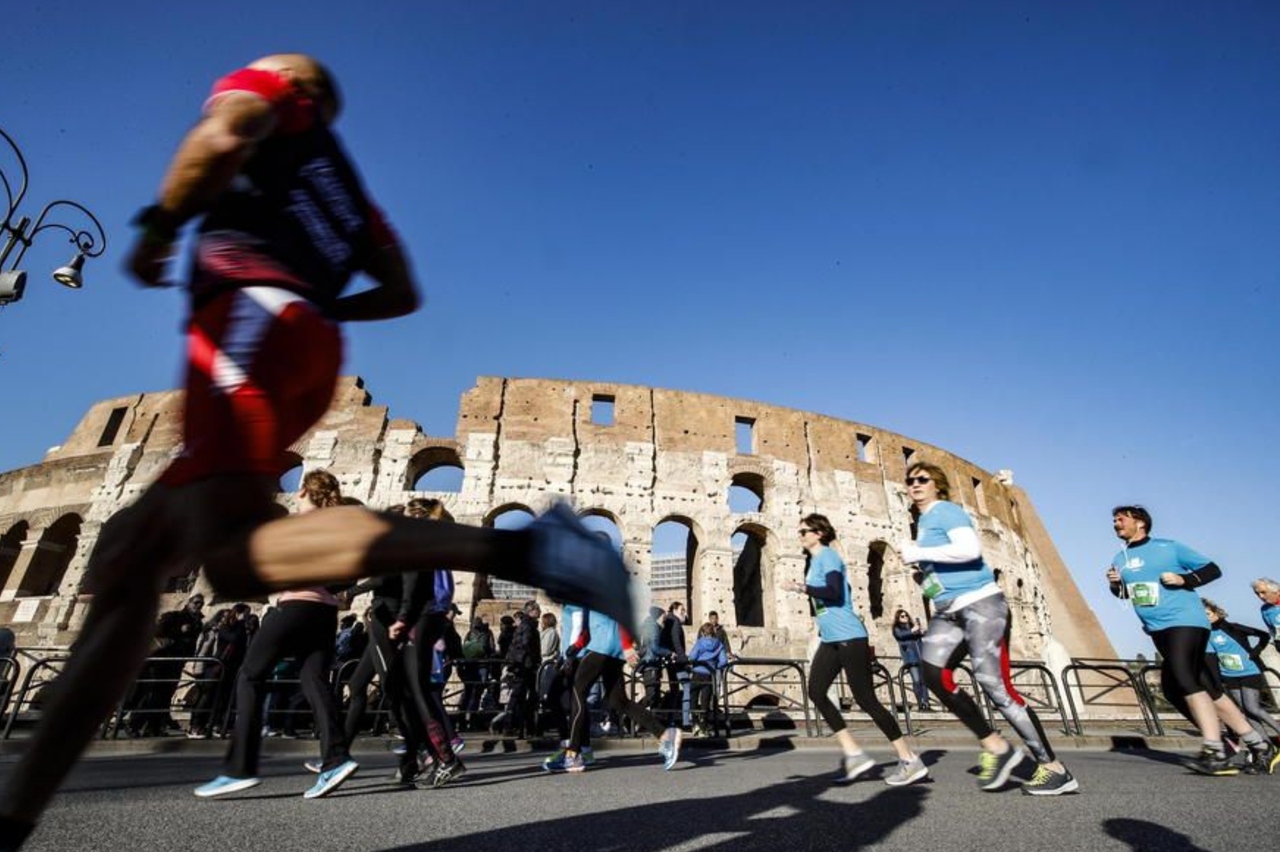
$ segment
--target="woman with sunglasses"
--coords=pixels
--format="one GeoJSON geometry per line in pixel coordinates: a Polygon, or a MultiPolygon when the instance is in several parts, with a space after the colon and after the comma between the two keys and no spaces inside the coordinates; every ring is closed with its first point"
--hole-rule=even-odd
{"type": "Polygon", "coordinates": [[[923,632],[918,619],[913,622],[912,617],[905,609],[899,609],[895,615],[893,626],[893,635],[898,644],[902,665],[908,668],[918,709],[923,712],[931,712],[932,708],[929,701],[929,693],[924,681],[921,666],[922,642],[923,632]]]}
{"type": "Polygon", "coordinates": [[[804,582],[788,581],[783,585],[791,591],[808,595],[821,642],[810,666],[808,695],[832,730],[844,753],[839,777],[846,781],[853,781],[875,766],[875,760],[865,753],[856,742],[828,691],[842,669],[855,702],[869,716],[895,749],[899,765],[884,779],[888,784],[899,787],[928,777],[928,768],[911,749],[894,717],[877,699],[872,682],[872,664],[866,628],[855,613],[845,565],[837,553],[828,546],[837,536],[828,519],[821,514],[810,514],[803,519],[799,528],[801,543],[806,552],[808,567],[804,582]]]}
{"type": "Polygon", "coordinates": [[[1014,768],[1024,759],[1024,752],[995,731],[986,721],[973,698],[956,685],[952,671],[968,654],[977,685],[1019,734],[1039,765],[1032,779],[1022,787],[1025,795],[1058,795],[1078,790],[1078,782],[1055,756],[1036,713],[1013,688],[1010,676],[1008,640],[1011,628],[1009,607],[992,571],[983,559],[980,540],[969,516],[959,505],[949,502],[950,488],[945,472],[933,464],[919,463],[909,466],[906,485],[917,519],[917,539],[900,544],[902,560],[918,565],[924,596],[930,599],[935,611],[923,640],[924,677],[931,692],[980,740],[979,787],[986,792],[1004,788],[1014,768]]]}

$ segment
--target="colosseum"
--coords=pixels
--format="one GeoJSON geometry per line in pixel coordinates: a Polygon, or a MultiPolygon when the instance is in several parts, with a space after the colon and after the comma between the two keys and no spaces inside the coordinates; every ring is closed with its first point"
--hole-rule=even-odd
{"type": "MultiPolygon", "coordinates": [[[[777,590],[783,578],[802,577],[805,562],[793,535],[799,517],[814,510],[831,518],[872,643],[892,655],[889,621],[898,606],[922,616],[926,605],[894,545],[911,534],[903,480],[908,462],[928,459],[949,472],[956,498],[971,514],[1014,613],[1013,656],[1063,665],[1071,657],[1115,657],[1109,641],[1076,587],[1028,497],[1008,471],[992,473],[937,447],[865,424],[743,400],[654,388],[584,381],[483,377],[462,398],[454,437],[433,437],[374,403],[360,378],[343,378],[328,415],[282,459],[282,470],[330,468],[347,492],[374,507],[400,503],[414,496],[439,496],[459,523],[501,525],[565,497],[583,515],[611,530],[638,577],[659,602],[684,599],[693,620],[718,610],[738,652],[758,656],[803,656],[812,630],[805,598],[777,590]],[[431,490],[443,469],[458,476],[445,491],[431,490]]],[[[0,621],[14,628],[20,645],[61,645],[71,641],[86,612],[88,596],[80,594],[84,565],[104,519],[134,499],[158,475],[179,447],[181,392],[170,391],[108,399],[93,406],[66,441],[37,464],[0,475],[0,621]]],[[[492,611],[503,599],[528,593],[478,576],[459,576],[458,602],[464,609],[492,611]]],[[[203,582],[198,576],[170,578],[171,604],[203,582]]]]}

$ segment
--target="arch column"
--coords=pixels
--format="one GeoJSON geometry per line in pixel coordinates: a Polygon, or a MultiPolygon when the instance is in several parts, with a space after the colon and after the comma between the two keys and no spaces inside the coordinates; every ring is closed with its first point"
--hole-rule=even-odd
{"type": "Polygon", "coordinates": [[[29,527],[25,538],[21,544],[21,550],[0,593],[0,602],[10,601],[16,598],[31,596],[24,588],[24,583],[28,580],[27,576],[32,563],[40,550],[56,547],[60,553],[63,547],[40,542],[48,527],[29,527]]]}

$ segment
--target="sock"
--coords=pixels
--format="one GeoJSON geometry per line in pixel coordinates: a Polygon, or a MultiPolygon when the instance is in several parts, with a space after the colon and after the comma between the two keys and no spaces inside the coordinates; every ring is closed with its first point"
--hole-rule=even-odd
{"type": "Polygon", "coordinates": [[[1203,745],[1204,750],[1220,757],[1225,756],[1225,750],[1222,741],[1213,741],[1206,739],[1203,745]]]}
{"type": "Polygon", "coordinates": [[[1265,738],[1255,730],[1251,730],[1248,734],[1240,735],[1241,741],[1249,747],[1251,751],[1261,751],[1266,750],[1267,742],[1265,738]]]}

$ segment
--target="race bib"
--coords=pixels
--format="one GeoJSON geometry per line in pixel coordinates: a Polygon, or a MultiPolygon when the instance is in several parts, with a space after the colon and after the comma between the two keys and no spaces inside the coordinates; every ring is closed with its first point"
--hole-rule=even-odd
{"type": "Polygon", "coordinates": [[[1220,653],[1218,657],[1221,669],[1228,671],[1243,671],[1245,667],[1242,657],[1237,654],[1224,654],[1220,653]]]}
{"type": "Polygon", "coordinates": [[[932,600],[947,590],[935,574],[931,572],[926,575],[922,584],[922,593],[925,598],[932,600]]]}
{"type": "Polygon", "coordinates": [[[1159,604],[1160,590],[1159,582],[1131,582],[1128,587],[1130,600],[1134,606],[1149,607],[1159,604]]]}

